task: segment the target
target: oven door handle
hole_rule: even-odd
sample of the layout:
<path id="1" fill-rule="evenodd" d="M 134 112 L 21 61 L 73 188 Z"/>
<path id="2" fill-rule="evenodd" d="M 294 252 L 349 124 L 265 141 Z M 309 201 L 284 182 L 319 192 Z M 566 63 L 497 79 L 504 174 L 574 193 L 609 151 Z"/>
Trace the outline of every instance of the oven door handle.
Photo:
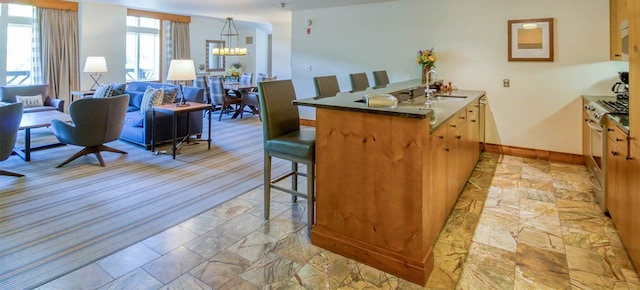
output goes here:
<path id="1" fill-rule="evenodd" d="M 602 191 L 603 189 L 602 187 L 597 180 L 595 176 L 591 175 L 589 175 L 589 181 L 593 187 L 597 189 L 598 191 Z"/>
<path id="2" fill-rule="evenodd" d="M 594 125 L 595 123 L 594 121 L 590 120 L 588 122 L 587 120 L 587 125 L 592 129 L 596 131 L 601 133 L 602 131 L 603 133 L 603 130 L 601 126 Z"/>

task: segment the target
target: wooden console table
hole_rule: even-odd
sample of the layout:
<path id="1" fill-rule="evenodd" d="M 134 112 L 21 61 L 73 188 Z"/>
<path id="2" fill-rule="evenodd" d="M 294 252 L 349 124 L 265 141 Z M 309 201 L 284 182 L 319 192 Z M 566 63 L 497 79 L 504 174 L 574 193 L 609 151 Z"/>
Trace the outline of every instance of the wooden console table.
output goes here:
<path id="1" fill-rule="evenodd" d="M 188 106 L 180 107 L 176 106 L 176 104 L 167 104 L 152 107 L 151 132 L 151 152 L 155 151 L 154 129 L 155 117 L 156 112 L 160 112 L 167 113 L 172 115 L 172 156 L 174 160 L 177 149 L 183 142 L 188 141 L 190 129 L 189 119 L 189 113 L 194 112 L 208 110 L 210 115 L 212 112 L 214 107 L 210 104 L 206 104 L 194 102 L 187 102 Z M 176 144 L 177 134 L 177 115 L 187 113 L 187 134 L 183 140 L 182 139 L 178 145 Z M 208 150 L 210 150 L 211 144 L 211 118 L 208 118 Z"/>

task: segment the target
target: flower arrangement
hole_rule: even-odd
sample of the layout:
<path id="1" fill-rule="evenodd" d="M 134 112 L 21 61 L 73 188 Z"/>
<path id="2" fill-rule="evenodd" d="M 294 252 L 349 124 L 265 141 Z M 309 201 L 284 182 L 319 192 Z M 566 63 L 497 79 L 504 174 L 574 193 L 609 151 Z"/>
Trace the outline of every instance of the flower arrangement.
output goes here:
<path id="1" fill-rule="evenodd" d="M 418 55 L 416 61 L 419 64 L 424 68 L 427 67 L 435 68 L 435 63 L 437 59 L 436 56 L 436 52 L 435 54 L 434 48 L 432 48 L 428 50 L 420 50 L 418 51 Z"/>
<path id="2" fill-rule="evenodd" d="M 206 68 L 205 64 L 199 64 L 199 67 L 198 67 L 200 71 L 204 71 Z"/>

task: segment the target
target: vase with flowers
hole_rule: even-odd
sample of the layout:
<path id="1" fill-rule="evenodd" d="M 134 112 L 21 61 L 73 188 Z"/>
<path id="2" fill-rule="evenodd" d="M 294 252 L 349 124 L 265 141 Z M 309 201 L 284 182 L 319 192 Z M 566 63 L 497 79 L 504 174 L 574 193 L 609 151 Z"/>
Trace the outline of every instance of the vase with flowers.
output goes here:
<path id="1" fill-rule="evenodd" d="M 426 78 L 431 76 L 427 73 L 432 69 L 435 68 L 435 63 L 437 59 L 436 54 L 433 48 L 426 50 L 419 50 L 417 54 L 418 54 L 416 62 L 421 65 L 422 71 L 422 84 L 427 84 L 431 82 L 431 80 Z"/>

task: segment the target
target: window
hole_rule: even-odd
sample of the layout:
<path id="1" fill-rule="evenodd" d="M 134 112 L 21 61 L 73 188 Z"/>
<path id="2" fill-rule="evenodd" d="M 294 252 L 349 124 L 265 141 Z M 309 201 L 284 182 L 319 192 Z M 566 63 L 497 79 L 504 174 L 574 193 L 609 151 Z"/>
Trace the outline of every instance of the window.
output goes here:
<path id="1" fill-rule="evenodd" d="M 126 54 L 126 81 L 160 81 L 160 20 L 151 18 L 134 16 L 127 16 Z"/>
<path id="2" fill-rule="evenodd" d="M 6 45 L 0 45 L 0 85 L 25 85 L 34 83 L 33 62 L 34 33 L 33 24 L 34 7 L 30 6 L 13 4 L 0 4 L 0 42 Z"/>

